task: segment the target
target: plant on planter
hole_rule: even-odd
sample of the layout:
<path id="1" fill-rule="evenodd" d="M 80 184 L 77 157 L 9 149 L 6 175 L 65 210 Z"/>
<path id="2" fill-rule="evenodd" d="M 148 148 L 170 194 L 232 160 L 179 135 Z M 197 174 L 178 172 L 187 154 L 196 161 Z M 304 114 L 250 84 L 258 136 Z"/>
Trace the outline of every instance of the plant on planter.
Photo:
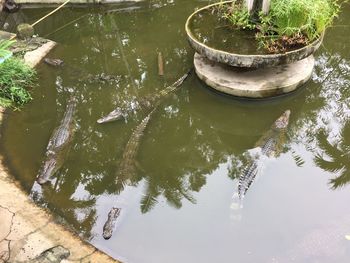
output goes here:
<path id="1" fill-rule="evenodd" d="M 254 0 L 234 0 L 232 4 L 220 6 L 219 15 L 226 19 L 234 28 L 244 30 L 252 30 L 256 31 L 256 37 L 261 47 L 265 48 L 272 53 L 284 52 L 292 49 L 296 49 L 304 46 L 315 40 L 321 36 L 325 29 L 332 25 L 334 18 L 338 16 L 341 4 L 347 0 Z"/>
<path id="2" fill-rule="evenodd" d="M 5 40 L 1 40 L 0 43 L 0 64 L 7 59 L 12 56 L 12 52 L 9 51 L 9 47 L 16 41 Z"/>

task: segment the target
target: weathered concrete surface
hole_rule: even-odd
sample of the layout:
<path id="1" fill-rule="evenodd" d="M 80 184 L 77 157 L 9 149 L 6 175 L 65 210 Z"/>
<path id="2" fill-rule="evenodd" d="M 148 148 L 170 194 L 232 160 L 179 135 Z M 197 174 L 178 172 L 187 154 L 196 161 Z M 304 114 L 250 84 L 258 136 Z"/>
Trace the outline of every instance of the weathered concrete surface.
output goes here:
<path id="1" fill-rule="evenodd" d="M 24 58 L 25 63 L 34 68 L 35 66 L 39 64 L 42 59 L 56 46 L 56 43 L 52 41 L 49 41 L 43 44 L 43 45 L 32 51 L 27 51 L 29 52 L 25 53 Z"/>
<path id="2" fill-rule="evenodd" d="M 63 246 L 69 250 L 70 254 L 69 258 L 61 262 L 93 262 L 100 263 L 118 262 L 99 251 L 94 247 L 84 242 L 77 236 L 68 231 L 61 225 L 55 222 L 54 218 L 45 210 L 36 206 L 21 189 L 17 182 L 10 178 L 9 174 L 2 164 L 0 167 L 0 262 L 25 262 L 38 256 L 46 250 L 59 245 Z"/>
<path id="3" fill-rule="evenodd" d="M 202 80 L 209 86 L 221 92 L 235 96 L 253 98 L 263 98 L 281 95 L 295 90 L 310 79 L 314 66 L 314 57 L 310 56 L 297 62 L 290 64 L 259 69 L 248 69 L 233 67 L 208 60 L 207 58 L 197 53 L 194 55 L 194 64 L 197 75 Z"/>
<path id="4" fill-rule="evenodd" d="M 10 51 L 15 55 L 20 54 L 20 58 L 23 55 L 24 62 L 33 68 L 38 65 L 43 58 L 56 46 L 56 42 L 39 37 L 29 39 L 21 40 L 16 39 L 16 42 L 10 47 Z M 9 39 L 16 35 L 5 31 L 0 31 L 0 40 L 5 39 Z"/>

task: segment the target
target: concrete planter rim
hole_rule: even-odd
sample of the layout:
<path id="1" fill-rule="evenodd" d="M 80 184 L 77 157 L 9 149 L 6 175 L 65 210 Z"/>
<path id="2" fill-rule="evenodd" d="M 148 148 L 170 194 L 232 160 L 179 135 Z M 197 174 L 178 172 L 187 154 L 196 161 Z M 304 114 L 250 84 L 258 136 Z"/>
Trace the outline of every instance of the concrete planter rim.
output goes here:
<path id="1" fill-rule="evenodd" d="M 217 62 L 239 67 L 252 67 L 273 66 L 295 62 L 311 55 L 319 48 L 322 42 L 324 35 L 324 31 L 320 37 L 308 45 L 298 49 L 282 53 L 272 54 L 245 54 L 233 53 L 217 49 L 211 47 L 206 45 L 198 40 L 192 33 L 190 26 L 191 21 L 195 15 L 203 11 L 215 6 L 220 5 L 224 5 L 229 4 L 235 2 L 233 0 L 215 3 L 205 6 L 193 12 L 188 18 L 185 24 L 185 29 L 190 45 L 199 53 Z M 229 58 L 230 61 L 228 61 L 222 58 Z"/>

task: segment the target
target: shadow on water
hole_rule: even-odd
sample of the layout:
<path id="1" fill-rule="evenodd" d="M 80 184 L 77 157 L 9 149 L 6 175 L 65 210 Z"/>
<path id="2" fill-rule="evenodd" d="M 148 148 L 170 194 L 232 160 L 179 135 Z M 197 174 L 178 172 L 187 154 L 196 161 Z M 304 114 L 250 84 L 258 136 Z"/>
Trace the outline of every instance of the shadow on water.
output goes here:
<path id="1" fill-rule="evenodd" d="M 303 255 L 306 249 L 297 249 L 297 244 L 319 229 L 338 218 L 347 218 L 348 182 L 349 115 L 350 55 L 346 44 L 349 27 L 333 27 L 327 33 L 323 47 L 316 55 L 316 66 L 312 79 L 302 88 L 290 95 L 270 100 L 256 101 L 239 100 L 212 92 L 192 74 L 184 83 L 181 88 L 162 101 L 147 125 L 139 142 L 136 158 L 137 174 L 131 178 L 128 173 L 123 176 L 122 188 L 117 188 L 119 165 L 131 135 L 148 113 L 139 110 L 128 119 L 98 125 L 97 120 L 122 104 L 132 106 L 139 98 L 158 93 L 181 77 L 192 66 L 193 52 L 187 44 L 183 27 L 187 16 L 196 8 L 207 3 L 202 1 L 150 1 L 134 4 L 118 5 L 109 8 L 83 9 L 68 8 L 51 17 L 37 28 L 39 35 L 48 35 L 60 44 L 49 56 L 64 59 L 66 65 L 57 69 L 44 64 L 38 66 L 39 86 L 33 90 L 34 101 L 18 112 L 8 111 L 2 130 L 1 148 L 6 155 L 6 163 L 15 177 L 19 179 L 34 201 L 50 209 L 63 218 L 88 241 L 114 257 L 133 262 L 233 262 L 273 262 L 275 258 L 287 263 L 298 253 L 299 262 L 313 262 Z M 76 131 L 70 150 L 62 167 L 51 179 L 51 183 L 41 186 L 34 182 L 44 158 L 49 138 L 62 119 L 67 99 L 73 91 L 77 104 L 75 119 Z M 260 139 L 271 131 L 271 126 L 286 109 L 291 111 L 288 128 L 284 132 L 277 151 L 264 159 L 264 168 L 244 196 L 244 207 L 234 210 L 232 206 L 240 177 L 252 161 Z M 112 238 L 107 241 L 102 238 L 102 228 L 112 207 L 122 208 Z M 347 262 L 349 252 L 335 249 L 319 262 Z M 22 14 L 25 21 L 33 21 L 49 9 L 24 9 Z M 157 76 L 157 52 L 163 53 L 165 73 L 164 77 Z M 349 5 L 338 21 L 339 25 L 348 25 Z M 336 232 L 346 235 L 346 227 L 339 227 Z"/>

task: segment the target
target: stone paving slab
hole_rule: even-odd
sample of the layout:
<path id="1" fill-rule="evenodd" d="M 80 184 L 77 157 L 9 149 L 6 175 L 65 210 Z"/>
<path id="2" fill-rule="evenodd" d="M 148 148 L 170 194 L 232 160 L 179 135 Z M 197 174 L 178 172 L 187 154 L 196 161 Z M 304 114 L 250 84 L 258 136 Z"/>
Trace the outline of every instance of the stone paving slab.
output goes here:
<path id="1" fill-rule="evenodd" d="M 24 56 L 24 59 L 25 63 L 34 68 L 34 67 L 38 65 L 43 58 L 56 46 L 56 43 L 52 41 L 47 41 L 49 42 L 45 43 L 41 46 L 35 50 L 27 52 Z"/>
<path id="2" fill-rule="evenodd" d="M 15 34 L 0 30 L 0 40 L 6 40 L 12 38 L 14 35 L 15 37 Z"/>

